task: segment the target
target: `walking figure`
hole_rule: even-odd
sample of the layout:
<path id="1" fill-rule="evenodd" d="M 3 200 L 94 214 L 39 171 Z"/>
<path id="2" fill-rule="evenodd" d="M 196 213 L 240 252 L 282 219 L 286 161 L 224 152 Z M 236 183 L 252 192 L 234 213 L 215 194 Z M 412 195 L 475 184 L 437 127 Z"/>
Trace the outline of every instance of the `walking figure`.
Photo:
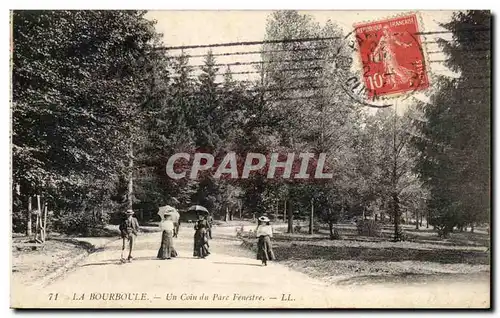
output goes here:
<path id="1" fill-rule="evenodd" d="M 208 225 L 207 232 L 209 239 L 212 239 L 212 231 L 213 221 L 213 217 L 210 215 L 207 216 L 207 221 Z"/>
<path id="2" fill-rule="evenodd" d="M 165 212 L 164 217 L 159 226 L 162 233 L 161 240 L 161 245 L 159 249 L 157 254 L 157 258 L 164 260 L 166 259 L 170 259 L 177 256 L 177 253 L 173 245 L 174 245 L 173 239 L 175 231 L 174 223 L 170 214 L 166 213 Z"/>
<path id="3" fill-rule="evenodd" d="M 129 252 L 127 259 L 128 263 L 133 259 L 132 255 L 133 245 L 139 229 L 139 224 L 137 220 L 133 215 L 134 214 L 133 210 L 129 209 L 126 213 L 126 217 L 121 223 L 119 227 L 123 243 L 122 245 L 121 260 L 123 262 L 125 262 L 124 255 L 126 244 L 128 240 Z"/>
<path id="4" fill-rule="evenodd" d="M 272 247 L 271 239 L 273 235 L 273 230 L 270 224 L 269 218 L 265 216 L 258 217 L 258 225 L 256 231 L 256 237 L 258 238 L 258 242 L 257 246 L 258 248 L 257 255 L 257 259 L 262 261 L 262 266 L 267 266 L 267 260 L 275 260 L 275 256 Z"/>
<path id="5" fill-rule="evenodd" d="M 194 240 L 194 246 L 193 257 L 204 258 L 210 254 L 209 250 L 208 235 L 207 231 L 209 227 L 207 220 L 199 214 L 198 220 L 194 228 L 195 229 Z"/>

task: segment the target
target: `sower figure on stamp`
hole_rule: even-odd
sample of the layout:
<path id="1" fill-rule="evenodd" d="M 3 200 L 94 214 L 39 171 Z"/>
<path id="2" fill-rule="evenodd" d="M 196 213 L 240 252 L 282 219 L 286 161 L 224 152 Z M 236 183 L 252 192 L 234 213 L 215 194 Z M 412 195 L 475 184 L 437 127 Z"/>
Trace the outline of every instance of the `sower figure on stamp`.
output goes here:
<path id="1" fill-rule="evenodd" d="M 132 254 L 133 245 L 139 229 L 139 225 L 137 219 L 133 217 L 133 210 L 127 210 L 126 216 L 122 222 L 119 227 L 123 243 L 122 245 L 121 260 L 123 262 L 125 261 L 124 256 L 124 252 L 126 247 L 126 243 L 128 240 L 129 252 L 127 259 L 129 262 L 133 259 Z"/>
<path id="2" fill-rule="evenodd" d="M 396 53 L 396 47 L 399 46 L 407 48 L 411 46 L 411 43 L 405 43 L 398 40 L 396 35 L 391 32 L 388 26 L 384 26 L 382 36 L 373 52 L 372 59 L 373 61 L 377 62 L 381 60 L 384 64 L 385 75 L 388 76 L 394 88 L 400 83 L 407 83 L 409 80 L 412 87 L 411 81 L 413 81 L 414 76 L 414 72 L 400 65 L 397 60 Z"/>

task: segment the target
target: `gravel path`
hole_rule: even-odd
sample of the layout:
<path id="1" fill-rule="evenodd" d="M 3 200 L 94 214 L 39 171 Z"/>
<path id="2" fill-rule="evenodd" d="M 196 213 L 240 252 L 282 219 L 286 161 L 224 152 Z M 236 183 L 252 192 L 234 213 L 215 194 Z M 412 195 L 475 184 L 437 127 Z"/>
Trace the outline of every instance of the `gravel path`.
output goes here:
<path id="1" fill-rule="evenodd" d="M 217 238 L 218 234 L 227 238 L 235 230 L 218 228 L 214 231 L 215 239 L 210 242 L 212 254 L 206 259 L 192 259 L 192 229 L 184 228 L 175 243 L 180 255 L 177 259 L 160 261 L 155 258 L 159 242 L 159 233 L 142 234 L 137 241 L 135 259 L 132 263 L 122 264 L 118 261 L 121 248 L 120 242 L 113 242 L 103 250 L 92 254 L 80 265 L 64 277 L 41 289 L 29 288 L 21 284 L 13 284 L 11 290 L 11 306 L 19 308 L 206 308 L 290 308 L 294 307 L 317 308 L 401 308 L 412 307 L 427 308 L 440 307 L 489 308 L 489 283 L 486 279 L 462 280 L 447 279 L 441 280 L 432 280 L 414 284 L 398 283 L 383 284 L 376 282 L 360 285 L 356 284 L 332 285 L 278 263 L 273 263 L 266 267 L 261 267 L 254 254 L 239 247 L 239 242 L 231 239 Z"/>

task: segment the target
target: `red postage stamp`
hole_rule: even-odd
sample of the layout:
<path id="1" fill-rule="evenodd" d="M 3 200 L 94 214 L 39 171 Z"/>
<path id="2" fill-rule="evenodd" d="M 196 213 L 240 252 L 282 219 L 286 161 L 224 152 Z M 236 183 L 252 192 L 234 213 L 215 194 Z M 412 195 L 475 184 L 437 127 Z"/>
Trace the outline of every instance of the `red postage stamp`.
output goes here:
<path id="1" fill-rule="evenodd" d="M 417 18 L 416 14 L 411 14 L 381 21 L 354 25 L 363 69 L 363 76 L 369 99 L 373 99 L 382 96 L 401 94 L 424 89 L 429 87 L 425 61 L 420 38 Z"/>

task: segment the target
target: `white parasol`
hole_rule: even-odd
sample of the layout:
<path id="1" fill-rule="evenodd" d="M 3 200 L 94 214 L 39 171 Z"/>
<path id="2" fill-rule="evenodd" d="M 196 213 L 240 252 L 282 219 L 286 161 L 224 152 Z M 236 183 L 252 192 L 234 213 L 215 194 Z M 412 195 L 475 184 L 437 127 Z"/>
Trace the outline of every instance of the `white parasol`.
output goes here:
<path id="1" fill-rule="evenodd" d="M 158 213 L 158 214 L 163 221 L 164 214 L 165 215 L 169 215 L 172 217 L 172 221 L 174 222 L 178 222 L 180 217 L 180 215 L 176 208 L 172 207 L 173 206 L 165 205 L 167 206 L 160 207 Z"/>

